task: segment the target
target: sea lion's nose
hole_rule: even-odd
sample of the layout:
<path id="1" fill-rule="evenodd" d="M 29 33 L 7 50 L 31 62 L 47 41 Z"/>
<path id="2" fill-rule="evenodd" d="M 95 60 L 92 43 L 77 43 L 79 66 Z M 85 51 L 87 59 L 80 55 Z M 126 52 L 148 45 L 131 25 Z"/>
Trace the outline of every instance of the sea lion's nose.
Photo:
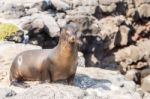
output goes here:
<path id="1" fill-rule="evenodd" d="M 75 36 L 71 36 L 69 41 L 71 42 L 75 42 Z"/>

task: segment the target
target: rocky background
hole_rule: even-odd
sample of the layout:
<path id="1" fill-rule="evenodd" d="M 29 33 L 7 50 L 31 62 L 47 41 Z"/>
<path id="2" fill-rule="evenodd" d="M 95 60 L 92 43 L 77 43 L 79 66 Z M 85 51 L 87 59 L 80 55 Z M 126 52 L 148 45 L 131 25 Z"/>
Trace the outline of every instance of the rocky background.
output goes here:
<path id="1" fill-rule="evenodd" d="M 5 38 L 8 41 L 2 41 L 0 44 L 0 86 L 0 97 L 5 98 L 21 99 L 30 98 L 35 98 L 66 99 L 126 99 L 124 98 L 133 99 L 150 99 L 150 52 L 150 0 L 0 0 L 0 23 L 12 23 L 18 26 L 20 30 L 13 35 Z M 9 87 L 8 80 L 9 71 L 10 65 L 15 56 L 22 51 L 31 49 L 52 48 L 56 46 L 58 42 L 61 29 L 63 26 L 72 22 L 77 24 L 79 28 L 78 33 L 79 39 L 78 43 L 79 47 L 79 57 L 78 68 L 76 77 L 75 82 L 76 86 L 70 86 L 59 84 L 33 84 L 33 82 L 29 82 L 32 87 L 24 89 L 13 87 L 14 86 Z"/>

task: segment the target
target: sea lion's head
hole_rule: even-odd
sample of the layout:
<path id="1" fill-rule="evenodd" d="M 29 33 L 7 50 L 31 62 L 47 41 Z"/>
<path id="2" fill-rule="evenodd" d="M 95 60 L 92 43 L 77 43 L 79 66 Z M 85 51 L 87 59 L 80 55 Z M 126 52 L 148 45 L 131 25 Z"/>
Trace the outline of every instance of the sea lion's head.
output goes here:
<path id="1" fill-rule="evenodd" d="M 65 26 L 64 26 L 61 31 L 60 38 L 60 40 L 66 41 L 72 44 L 77 42 L 77 27 L 73 24 L 69 24 Z"/>

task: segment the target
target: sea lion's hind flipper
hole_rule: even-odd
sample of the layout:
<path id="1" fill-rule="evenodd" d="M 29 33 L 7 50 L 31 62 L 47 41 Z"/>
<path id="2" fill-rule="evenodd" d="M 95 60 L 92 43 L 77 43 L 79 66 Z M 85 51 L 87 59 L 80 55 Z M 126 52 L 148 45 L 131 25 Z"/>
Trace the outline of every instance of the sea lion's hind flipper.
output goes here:
<path id="1" fill-rule="evenodd" d="M 27 84 L 27 83 L 15 81 L 12 81 L 10 84 L 11 87 L 12 85 L 17 87 L 26 88 L 30 87 L 31 86 Z"/>

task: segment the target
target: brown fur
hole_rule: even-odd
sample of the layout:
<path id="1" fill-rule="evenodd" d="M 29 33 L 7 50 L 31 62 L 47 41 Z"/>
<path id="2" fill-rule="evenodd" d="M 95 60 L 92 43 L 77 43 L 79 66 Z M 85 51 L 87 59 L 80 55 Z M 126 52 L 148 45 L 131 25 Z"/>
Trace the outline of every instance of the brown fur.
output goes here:
<path id="1" fill-rule="evenodd" d="M 76 72 L 77 64 L 77 45 L 76 40 L 77 38 L 76 31 L 72 25 L 67 25 L 62 29 L 59 42 L 57 46 L 55 48 L 51 49 L 33 50 L 26 51 L 22 53 L 21 53 L 17 56 L 16 57 L 13 62 L 10 71 L 10 80 L 12 83 L 17 81 L 17 82 L 26 80 L 35 81 L 39 81 L 46 82 L 44 81 L 53 82 L 59 80 L 67 80 L 68 82 L 68 84 L 72 84 Z M 22 60 L 22 64 L 20 66 L 18 62 L 20 60 L 21 60 Z"/>

